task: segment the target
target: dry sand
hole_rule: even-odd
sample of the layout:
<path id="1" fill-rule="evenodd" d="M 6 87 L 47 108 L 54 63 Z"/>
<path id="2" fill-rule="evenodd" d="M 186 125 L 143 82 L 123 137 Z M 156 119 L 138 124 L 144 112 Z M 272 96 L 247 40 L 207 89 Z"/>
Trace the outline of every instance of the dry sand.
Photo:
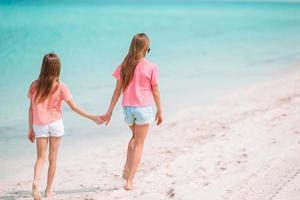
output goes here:
<path id="1" fill-rule="evenodd" d="M 289 72 L 283 72 L 274 76 L 272 80 L 263 82 L 244 88 L 222 97 L 211 105 L 182 111 L 171 120 L 160 127 L 153 127 L 147 139 L 142 162 L 135 180 L 135 190 L 128 192 L 123 190 L 123 181 L 121 177 L 122 166 L 125 158 L 127 138 L 116 141 L 108 148 L 98 147 L 83 151 L 81 155 L 75 155 L 67 159 L 60 157 L 60 161 L 55 182 L 54 190 L 57 194 L 54 199 L 65 199 L 72 200 L 83 199 L 87 200 L 98 199 L 115 199 L 162 200 L 167 199 L 198 200 L 202 199 L 209 200 L 300 200 L 300 69 Z M 30 192 L 32 171 L 31 171 L 15 182 L 0 185 L 0 199 L 32 199 Z M 45 187 L 45 168 L 41 188 Z"/>

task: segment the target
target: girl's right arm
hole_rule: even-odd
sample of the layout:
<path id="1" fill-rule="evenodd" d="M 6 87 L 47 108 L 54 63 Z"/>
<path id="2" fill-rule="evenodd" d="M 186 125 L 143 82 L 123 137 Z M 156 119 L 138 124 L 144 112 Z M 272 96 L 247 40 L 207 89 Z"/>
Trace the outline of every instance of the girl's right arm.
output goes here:
<path id="1" fill-rule="evenodd" d="M 28 114 L 29 119 L 28 122 L 29 120 L 28 133 L 28 139 L 33 143 L 35 139 L 35 135 L 33 130 L 33 126 L 32 113 L 32 103 L 30 100 L 30 104 L 28 112 L 29 116 Z"/>
<path id="2" fill-rule="evenodd" d="M 163 122 L 162 112 L 161 105 L 160 94 L 159 90 L 158 85 L 154 86 L 153 85 L 152 92 L 157 111 L 156 113 L 155 120 L 158 126 L 159 125 Z"/>
<path id="3" fill-rule="evenodd" d="M 84 111 L 76 105 L 76 103 L 71 99 L 66 102 L 72 110 L 74 112 L 84 117 L 93 121 L 97 124 L 98 124 L 98 125 L 103 123 L 104 122 L 101 117 L 101 116 L 92 115 Z"/>
<path id="4" fill-rule="evenodd" d="M 110 121 L 112 114 L 112 113 L 117 102 L 122 92 L 122 82 L 119 80 L 118 79 L 114 90 L 114 91 L 110 104 L 108 110 L 104 116 L 103 117 L 106 122 L 105 126 L 106 125 L 110 122 Z"/>

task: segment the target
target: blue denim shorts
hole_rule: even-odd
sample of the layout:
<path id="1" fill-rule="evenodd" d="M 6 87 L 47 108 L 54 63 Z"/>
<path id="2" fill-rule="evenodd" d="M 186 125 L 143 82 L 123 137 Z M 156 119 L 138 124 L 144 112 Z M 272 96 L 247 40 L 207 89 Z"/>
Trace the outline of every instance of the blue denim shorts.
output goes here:
<path id="1" fill-rule="evenodd" d="M 138 107 L 130 106 L 125 106 L 123 107 L 124 117 L 124 121 L 130 126 L 134 125 L 132 124 L 143 125 L 148 124 L 152 122 L 154 120 L 152 108 L 151 106 Z"/>

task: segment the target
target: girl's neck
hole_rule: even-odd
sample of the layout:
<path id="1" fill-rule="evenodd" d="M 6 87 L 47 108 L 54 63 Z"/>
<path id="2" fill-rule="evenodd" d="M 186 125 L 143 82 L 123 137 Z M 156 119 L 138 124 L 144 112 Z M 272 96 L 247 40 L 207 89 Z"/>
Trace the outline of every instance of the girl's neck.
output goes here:
<path id="1" fill-rule="evenodd" d="M 57 79 L 53 81 L 53 87 L 57 86 L 58 84 L 59 86 L 59 79 Z"/>

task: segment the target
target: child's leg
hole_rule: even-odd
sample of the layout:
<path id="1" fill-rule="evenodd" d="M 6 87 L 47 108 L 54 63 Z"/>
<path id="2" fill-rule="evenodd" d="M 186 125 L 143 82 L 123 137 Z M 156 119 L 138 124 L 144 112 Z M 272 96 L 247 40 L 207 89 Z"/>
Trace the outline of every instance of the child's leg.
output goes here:
<path id="1" fill-rule="evenodd" d="M 60 137 L 50 137 L 49 142 L 49 166 L 48 173 L 47 186 L 45 191 L 46 195 L 46 197 L 50 197 L 51 196 L 55 194 L 51 191 L 52 185 L 56 170 L 56 165 L 58 152 L 60 141 Z"/>
<path id="2" fill-rule="evenodd" d="M 149 128 L 149 124 L 145 125 L 135 125 L 135 136 L 134 143 L 133 156 L 130 164 L 129 167 L 130 168 L 127 181 L 125 187 L 126 190 L 131 190 L 133 187 L 133 179 L 141 159 L 143 149 L 145 138 L 147 134 Z"/>
<path id="3" fill-rule="evenodd" d="M 36 197 L 34 198 L 39 198 L 40 195 L 38 190 L 39 180 L 42 170 L 44 162 L 45 162 L 47 148 L 48 140 L 47 136 L 42 138 L 37 138 L 36 140 L 37 158 L 34 168 L 34 178 L 32 186 L 34 196 Z"/>
<path id="4" fill-rule="evenodd" d="M 134 142 L 135 132 L 134 134 L 135 125 L 131 125 L 133 126 L 129 126 L 132 132 L 132 136 L 128 144 L 127 157 L 123 172 L 123 174 L 122 178 L 126 180 L 127 180 L 128 175 L 129 171 L 129 163 L 133 162 L 132 161 L 133 152 L 134 146 Z"/>

